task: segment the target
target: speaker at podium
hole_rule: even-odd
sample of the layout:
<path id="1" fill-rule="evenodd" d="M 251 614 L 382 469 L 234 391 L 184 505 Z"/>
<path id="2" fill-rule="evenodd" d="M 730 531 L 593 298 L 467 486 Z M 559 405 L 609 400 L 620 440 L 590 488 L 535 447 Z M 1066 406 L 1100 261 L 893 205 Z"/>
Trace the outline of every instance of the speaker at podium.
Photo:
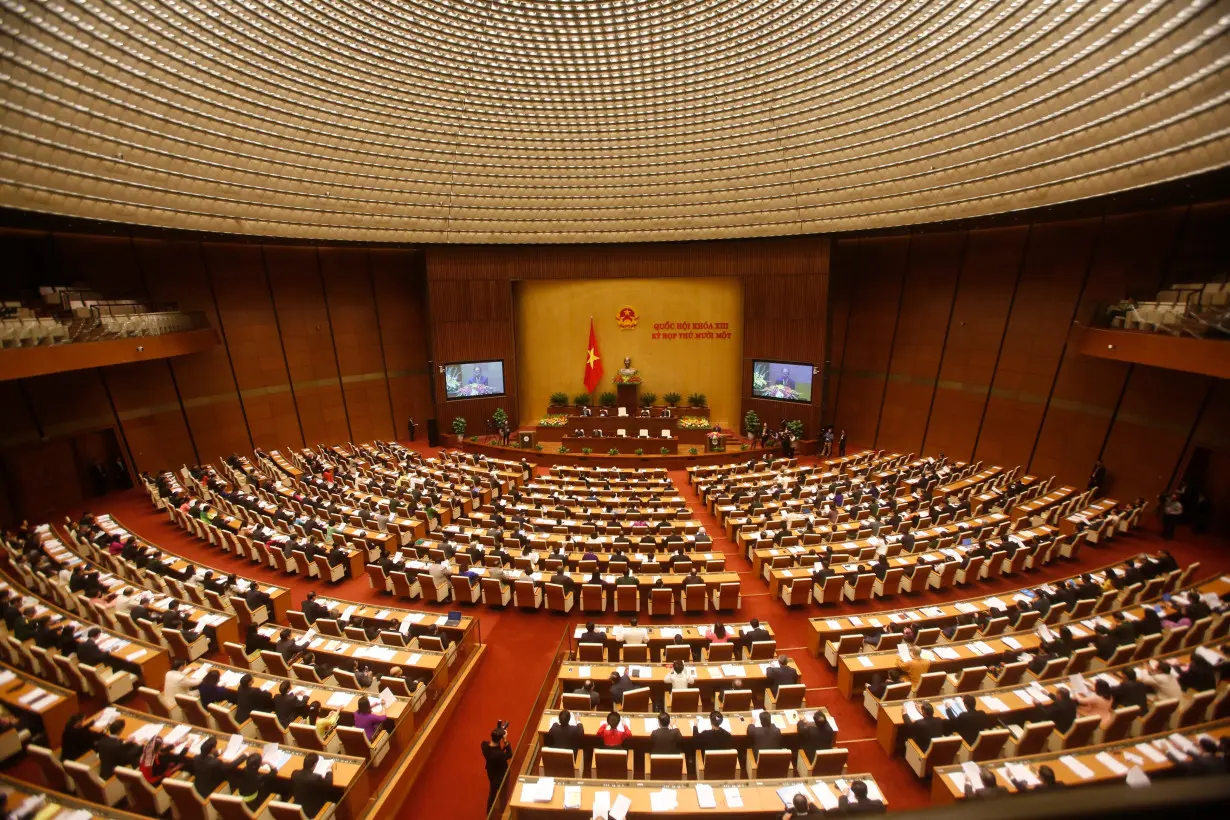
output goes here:
<path id="1" fill-rule="evenodd" d="M 536 443 L 534 431 L 522 431 L 518 433 L 518 441 L 520 449 L 534 449 Z"/>

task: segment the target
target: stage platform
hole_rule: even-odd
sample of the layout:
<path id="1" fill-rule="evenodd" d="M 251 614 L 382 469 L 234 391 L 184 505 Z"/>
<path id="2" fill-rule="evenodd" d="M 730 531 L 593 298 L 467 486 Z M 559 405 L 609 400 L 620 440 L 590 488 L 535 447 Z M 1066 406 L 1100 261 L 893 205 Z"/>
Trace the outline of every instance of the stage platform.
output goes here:
<path id="1" fill-rule="evenodd" d="M 656 451 L 662 446 L 659 442 L 652 453 L 648 446 L 644 455 L 609 455 L 605 450 L 613 445 L 608 443 L 601 451 L 595 445 L 593 454 L 585 455 L 576 450 L 563 454 L 556 452 L 558 444 L 544 445 L 543 451 L 502 446 L 467 440 L 459 444 L 458 448 L 468 452 L 485 454 L 489 457 L 516 460 L 524 459 L 537 466 L 581 466 L 592 465 L 622 467 L 661 467 L 667 469 L 684 469 L 690 466 L 734 463 L 764 456 L 780 457 L 780 449 L 769 449 L 757 447 L 742 450 L 736 445 L 723 452 L 706 453 L 700 446 L 696 455 L 681 453 L 663 455 Z M 818 441 L 801 441 L 796 443 L 795 456 L 815 454 Z M 612 441 L 608 439 L 585 439 L 596 444 Z"/>

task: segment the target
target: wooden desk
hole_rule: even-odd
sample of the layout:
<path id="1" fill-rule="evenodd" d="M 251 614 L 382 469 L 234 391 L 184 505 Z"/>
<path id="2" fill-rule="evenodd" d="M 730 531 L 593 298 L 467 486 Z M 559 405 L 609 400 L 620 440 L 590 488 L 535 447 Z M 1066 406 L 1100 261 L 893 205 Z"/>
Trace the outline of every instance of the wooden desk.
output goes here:
<path id="1" fill-rule="evenodd" d="M 991 764 L 998 784 L 1013 793 L 1019 791 L 1005 775 L 1005 764 L 1020 763 L 1035 773 L 1038 766 L 1046 764 L 1052 768 L 1058 780 L 1070 787 L 1104 784 L 1123 780 L 1127 769 L 1137 764 L 1149 775 L 1169 770 L 1175 765 L 1163 755 L 1161 761 L 1141 750 L 1141 746 L 1148 744 L 1151 748 L 1158 739 L 1169 738 L 1173 733 L 1169 730 L 1160 734 L 1136 737 L 1120 742 L 1087 747 L 1057 754 L 1053 753 L 1019 758 L 1006 758 Z M 964 778 L 958 765 L 936 768 L 932 782 L 932 799 L 938 803 L 951 803 L 964 799 Z M 1230 719 L 1190 727 L 1177 733 L 1193 742 L 1200 734 L 1207 734 L 1217 740 L 1230 735 Z M 1063 762 L 1063 758 L 1074 759 L 1092 772 L 1088 779 L 1083 778 Z M 1124 773 L 1114 770 L 1105 762 L 1108 758 L 1124 769 Z M 1124 753 L 1131 753 L 1144 761 L 1138 764 L 1125 758 Z"/>
<path id="2" fill-rule="evenodd" d="M 324 658 L 331 659 L 336 667 L 338 660 L 343 659 L 367 664 L 375 671 L 385 675 L 392 667 L 401 667 L 404 673 L 412 673 L 426 682 L 438 677 L 437 683 L 442 688 L 448 681 L 448 664 L 444 653 L 427 650 L 399 648 L 373 643 L 364 643 L 317 633 L 304 649 Z M 262 625 L 258 631 L 275 642 L 282 631 L 290 632 L 295 642 L 302 647 L 308 633 L 287 627 L 275 625 Z M 373 650 L 379 650 L 381 654 L 390 656 L 375 658 L 368 653 Z"/>
<path id="3" fill-rule="evenodd" d="M 1061 531 L 1066 534 L 1074 534 L 1081 525 L 1087 526 L 1089 521 L 1100 517 L 1114 509 L 1120 503 L 1112 498 L 1104 498 L 1062 519 L 1059 523 Z"/>
<path id="4" fill-rule="evenodd" d="M 660 658 L 661 649 L 669 645 L 674 645 L 674 634 L 679 634 L 685 644 L 695 651 L 709 646 L 710 642 L 705 636 L 714 624 L 681 625 L 641 625 L 647 632 L 646 643 L 649 647 L 651 656 L 657 662 Z M 603 645 L 608 648 L 621 646 L 622 642 L 614 637 L 617 625 L 596 625 L 595 629 L 608 637 Z M 739 622 L 723 623 L 732 641 L 751 629 L 749 623 Z M 586 631 L 585 623 L 578 623 L 571 636 L 574 656 L 576 652 L 577 641 Z M 760 627 L 764 629 L 776 640 L 776 635 L 771 625 L 765 621 L 760 621 Z"/>
<path id="5" fill-rule="evenodd" d="M 44 808 L 59 810 L 52 817 L 68 817 L 77 812 L 83 812 L 84 818 L 100 818 L 104 820 L 137 820 L 143 816 L 85 801 L 72 796 L 12 777 L 6 774 L 0 774 L 0 794 L 4 794 L 0 808 L 6 817 L 15 811 L 29 798 L 45 798 Z"/>
<path id="6" fill-rule="evenodd" d="M 1006 634 L 998 637 L 938 645 L 924 649 L 924 657 L 929 651 L 937 656 L 931 661 L 930 672 L 943 671 L 947 672 L 973 665 L 988 665 L 999 662 L 1005 654 L 1017 652 L 1035 652 L 1041 644 L 1041 638 L 1033 631 Z M 861 692 L 866 683 L 878 672 L 885 672 L 896 667 L 899 656 L 897 651 L 864 653 L 840 657 L 838 664 L 838 691 L 847 699 Z M 1092 642 L 1095 636 L 1092 624 L 1100 623 L 1108 627 L 1112 625 L 1108 613 L 1076 623 L 1071 621 L 1066 624 L 1073 633 L 1073 647 L 1082 646 Z M 1210 592 L 1220 594 L 1230 591 L 1230 583 L 1223 575 L 1186 589 L 1199 595 Z M 1173 602 L 1159 603 L 1155 601 L 1149 605 L 1161 605 L 1166 612 L 1162 618 L 1170 617 L 1180 609 Z M 1139 619 L 1144 605 L 1137 605 L 1129 608 L 1113 611 L 1129 613 Z M 1006 638 L 1014 640 L 1020 648 L 1005 643 Z M 979 647 L 989 647 L 989 652 L 978 652 Z M 956 657 L 943 657 L 954 652 Z"/>
<path id="7" fill-rule="evenodd" d="M 40 721 L 53 749 L 60 748 L 64 728 L 71 716 L 79 711 L 78 693 L 53 684 L 8 664 L 0 663 L 0 700 L 9 711 L 34 717 Z"/>
<path id="8" fill-rule="evenodd" d="M 632 679 L 640 685 L 649 687 L 654 698 L 662 696 L 666 688 L 665 675 L 672 670 L 670 666 L 658 663 L 636 664 L 584 663 L 569 661 L 561 665 L 558 677 L 566 691 L 574 691 L 588 680 L 592 680 L 597 691 L 605 698 L 609 694 L 611 673 L 619 669 L 628 670 L 631 666 L 649 670 L 647 676 Z M 703 697 L 710 696 L 719 689 L 727 689 L 735 679 L 741 680 L 744 688 L 761 694 L 768 686 L 766 671 L 771 661 L 747 661 L 730 664 L 714 663 L 698 663 L 690 664 L 697 672 L 695 687 L 701 691 Z M 723 671 L 722 666 L 742 667 L 743 674 L 727 674 Z"/>
<path id="9" fill-rule="evenodd" d="M 1014 506 L 1011 511 L 1011 515 L 1014 522 L 1041 512 L 1048 510 L 1074 496 L 1077 492 L 1074 487 L 1064 485 L 1045 494 L 1023 503 Z"/>
<path id="10" fill-rule="evenodd" d="M 818 784 L 834 807 L 841 787 L 856 779 L 868 783 L 870 796 L 882 796 L 870 774 L 858 774 L 853 776 L 771 780 L 703 781 L 713 788 L 716 807 L 704 809 L 699 806 L 695 781 L 611 781 L 556 778 L 552 799 L 546 803 L 525 800 L 524 785 L 538 782 L 538 777 L 519 776 L 509 803 L 510 820 L 557 820 L 562 817 L 581 820 L 591 817 L 595 793 L 607 792 L 612 802 L 621 794 L 631 799 L 628 817 L 645 818 L 653 813 L 651 794 L 665 790 L 674 791 L 678 806 L 667 816 L 681 820 L 702 820 L 714 817 L 725 817 L 734 820 L 765 819 L 780 820 L 785 804 L 777 790 L 803 783 L 808 787 L 808 799 L 819 808 L 826 799 L 812 789 Z M 581 809 L 565 809 L 564 796 L 567 786 L 579 786 Z M 731 808 L 724 793 L 727 787 L 737 788 L 741 803 Z"/>
<path id="11" fill-rule="evenodd" d="M 974 597 L 938 605 L 872 612 L 856 616 L 835 615 L 809 619 L 807 645 L 814 657 L 821 657 L 826 642 L 838 640 L 842 635 L 864 632 L 868 628 L 881 629 L 887 627 L 913 624 L 916 629 L 946 626 L 956 622 L 962 614 L 971 615 L 994 608 L 1009 609 L 1014 595 L 1020 594 L 1020 590 L 1010 590 L 999 594 Z M 1105 574 L 1109 569 L 1121 566 L 1126 560 L 1139 560 L 1148 553 L 1141 553 L 1087 572 L 1099 586 L 1105 579 Z M 1051 584 L 1079 578 L 1082 572 L 1066 578 L 1055 579 Z"/>
<path id="12" fill-rule="evenodd" d="M 932 491 L 932 497 L 945 497 L 954 494 L 958 494 L 967 489 L 998 477 L 1005 472 L 1003 467 L 996 465 L 962 479 L 938 486 Z"/>
<path id="13" fill-rule="evenodd" d="M 785 747 L 797 750 L 797 724 L 801 719 L 811 720 L 817 712 L 825 716 L 836 734 L 838 725 L 825 707 L 814 709 L 794 709 L 771 711 L 773 724 L 781 730 Z M 625 719 L 632 735 L 625 747 L 634 750 L 638 755 L 648 751 L 652 732 L 659 727 L 658 713 L 636 713 L 622 712 L 621 717 Z M 737 749 L 744 750 L 750 746 L 747 734 L 748 727 L 759 726 L 759 716 L 762 710 L 722 712 Z M 601 746 L 596 733 L 606 722 L 609 713 L 605 711 L 571 711 L 573 725 L 581 725 L 585 734 L 583 748 L 597 748 Z M 694 725 L 702 731 L 711 726 L 709 712 L 697 713 L 671 713 L 671 726 L 679 729 L 685 740 L 692 737 Z M 548 709 L 539 717 L 538 732 L 541 740 L 558 720 L 559 709 Z"/>
<path id="14" fill-rule="evenodd" d="M 373 605 L 360 602 L 317 595 L 316 602 L 327 607 L 332 617 L 339 618 L 350 610 L 350 618 L 360 618 L 366 621 L 374 621 L 387 626 L 389 631 L 399 631 L 406 618 L 411 618 L 413 623 L 409 630 L 410 637 L 426 632 L 427 626 L 436 625 L 442 633 L 446 633 L 456 643 L 477 642 L 478 619 L 464 614 L 456 625 L 447 625 L 447 615 L 433 611 L 415 610 L 393 606 Z"/>

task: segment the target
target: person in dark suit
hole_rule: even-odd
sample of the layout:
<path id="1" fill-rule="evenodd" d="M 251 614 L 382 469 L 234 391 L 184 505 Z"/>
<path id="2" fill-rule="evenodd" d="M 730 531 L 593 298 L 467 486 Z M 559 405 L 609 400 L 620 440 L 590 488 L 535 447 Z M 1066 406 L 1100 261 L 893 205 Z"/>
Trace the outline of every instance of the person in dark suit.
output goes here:
<path id="1" fill-rule="evenodd" d="M 623 576 L 615 580 L 615 586 L 624 585 L 638 585 L 638 580 L 633 576 L 630 568 L 627 568 Z"/>
<path id="2" fill-rule="evenodd" d="M 259 631 L 259 627 L 255 624 L 250 623 L 246 628 L 244 650 L 247 655 L 257 654 L 261 651 L 275 651 L 275 645 L 273 641 Z"/>
<path id="3" fill-rule="evenodd" d="M 597 631 L 595 623 L 592 620 L 586 623 L 586 631 L 582 634 L 578 640 L 578 644 L 583 643 L 605 644 L 605 635 Z"/>
<path id="4" fill-rule="evenodd" d="M 907 715 L 903 716 L 906 729 L 905 734 L 906 738 L 914 741 L 921 751 L 926 752 L 932 740 L 947 733 L 947 721 L 941 718 L 936 717 L 933 704 L 929 702 L 923 702 L 918 706 L 923 718 L 914 721 Z"/>
<path id="5" fill-rule="evenodd" d="M 586 695 L 589 699 L 589 710 L 596 710 L 600 701 L 600 697 L 596 689 L 592 680 L 586 680 L 582 685 L 575 693 Z"/>
<path id="6" fill-rule="evenodd" d="M 233 770 L 233 766 L 221 760 L 217 747 L 217 738 L 209 737 L 202 744 L 197 754 L 188 767 L 193 776 L 193 784 L 196 791 L 199 796 L 206 799 L 225 781 Z"/>
<path id="7" fill-rule="evenodd" d="M 122 736 L 126 724 L 123 719 L 116 719 L 108 726 L 106 734 L 95 743 L 95 751 L 99 759 L 99 775 L 105 780 L 113 776 L 117 766 L 135 767 L 139 763 L 142 749 L 140 745 L 124 740 Z"/>
<path id="8" fill-rule="evenodd" d="M 789 658 L 782 654 L 778 659 L 778 665 L 769 667 L 766 672 L 769 688 L 775 696 L 782 685 L 791 685 L 797 683 L 799 679 L 798 671 L 791 668 Z"/>
<path id="9" fill-rule="evenodd" d="M 610 690 L 612 702 L 616 704 L 622 704 L 624 694 L 629 691 L 638 688 L 637 684 L 627 675 L 622 675 L 617 671 L 610 674 L 611 686 Z"/>
<path id="10" fill-rule="evenodd" d="M 407 421 L 407 428 L 409 439 L 412 443 L 415 441 L 417 426 L 412 416 Z"/>
<path id="11" fill-rule="evenodd" d="M 563 587 L 565 594 L 575 594 L 577 590 L 577 585 L 570 575 L 566 574 L 561 566 L 549 579 L 548 583 L 561 585 Z"/>
<path id="12" fill-rule="evenodd" d="M 297 803 L 306 817 L 314 818 L 333 795 L 333 770 L 322 776 L 316 773 L 315 769 L 320 759 L 316 753 L 309 753 L 304 758 L 303 767 L 291 775 L 291 794 L 293 802 Z"/>
<path id="13" fill-rule="evenodd" d="M 915 536 L 912 531 L 908 531 L 901 535 L 900 543 L 901 545 L 901 552 L 907 554 L 913 552 L 915 543 Z"/>
<path id="14" fill-rule="evenodd" d="M 152 622 L 158 622 L 158 616 L 154 614 L 150 607 L 151 600 L 149 596 L 143 596 L 136 605 L 133 606 L 129 613 L 134 622 L 141 620 Z"/>
<path id="15" fill-rule="evenodd" d="M 722 727 L 723 717 L 717 710 L 710 713 L 710 727 L 701 732 L 694 728 L 693 740 L 695 749 L 703 751 L 725 750 L 735 748 L 733 738 L 730 732 Z"/>
<path id="16" fill-rule="evenodd" d="M 772 641 L 773 639 L 769 632 L 763 628 L 757 618 L 752 618 L 749 622 L 751 630 L 733 641 L 736 651 L 740 651 L 744 649 L 750 649 L 753 643 L 760 641 Z"/>
<path id="17" fill-rule="evenodd" d="M 1147 698 L 1151 688 L 1146 684 L 1138 680 L 1135 670 L 1127 667 L 1121 674 L 1123 682 L 1113 689 L 1113 705 L 1116 709 L 1128 706 L 1135 706 L 1139 707 L 1141 715 L 1147 714 L 1148 710 Z"/>
<path id="18" fill-rule="evenodd" d="M 246 756 L 233 768 L 228 777 L 228 782 L 234 795 L 241 797 L 249 808 L 259 807 L 273 790 L 276 783 L 276 775 L 269 764 L 264 764 L 260 754 L 253 753 Z"/>
<path id="19" fill-rule="evenodd" d="M 236 709 L 235 720 L 241 724 L 248 720 L 252 711 L 271 712 L 275 711 L 274 697 L 267 692 L 253 685 L 253 678 L 251 674 L 244 674 L 238 684 L 235 697 Z"/>
<path id="20" fill-rule="evenodd" d="M 1065 788 L 1066 784 L 1062 781 L 1057 779 L 1053 769 L 1048 765 L 1045 764 L 1038 767 L 1037 775 L 1039 782 L 1031 788 L 1024 781 L 1012 780 L 1013 785 L 1020 791 L 1045 791 L 1060 788 Z"/>
<path id="21" fill-rule="evenodd" d="M 348 560 L 346 552 L 339 544 L 335 544 L 327 554 L 327 561 L 330 567 L 344 566 Z"/>
<path id="22" fill-rule="evenodd" d="M 1052 721 L 1055 725 L 1055 731 L 1065 733 L 1070 729 L 1077 715 L 1077 704 L 1066 687 L 1057 687 L 1056 696 L 1051 704 L 1041 707 L 1038 711 L 1037 721 Z"/>
<path id="23" fill-rule="evenodd" d="M 309 624 L 315 623 L 318 618 L 328 617 L 329 611 L 328 607 L 317 602 L 317 595 L 315 591 L 308 592 L 308 594 L 301 607 L 304 616 Z"/>
<path id="24" fill-rule="evenodd" d="M 879 580 L 883 581 L 889 568 L 889 564 L 886 556 L 881 554 L 872 568 L 876 578 Z"/>
<path id="25" fill-rule="evenodd" d="M 280 654 L 287 663 L 291 663 L 303 650 L 295 641 L 290 629 L 284 629 L 279 635 L 278 640 L 275 645 L 275 650 Z"/>
<path id="26" fill-rule="evenodd" d="M 1087 489 L 1097 490 L 1104 484 L 1106 477 L 1106 470 L 1104 464 L 1098 459 L 1093 466 L 1087 485 Z"/>
<path id="27" fill-rule="evenodd" d="M 818 751 L 831 749 L 835 738 L 835 733 L 825 714 L 820 711 L 816 711 L 811 720 L 800 719 L 796 727 L 796 742 L 798 750 L 814 756 Z"/>
<path id="28" fill-rule="evenodd" d="M 828 578 L 834 575 L 834 571 L 830 569 L 827 561 L 822 559 L 816 563 L 816 568 L 811 572 L 813 583 L 817 585 L 822 586 Z"/>
<path id="29" fill-rule="evenodd" d="M 545 746 L 553 748 L 566 749 L 574 752 L 580 749 L 584 736 L 584 730 L 582 726 L 572 723 L 572 714 L 567 710 L 562 710 L 559 714 L 557 723 L 552 726 L 546 736 Z"/>
<path id="30" fill-rule="evenodd" d="M 86 639 L 77 645 L 77 656 L 79 662 L 93 666 L 101 665 L 110 666 L 110 658 L 101 650 L 96 642 L 101 633 L 99 627 L 92 627 L 87 633 Z"/>
<path id="31" fill-rule="evenodd" d="M 886 809 L 884 804 L 881 800 L 869 798 L 867 784 L 861 780 L 850 783 L 847 789 L 843 791 L 838 800 L 838 814 L 863 814 L 884 813 Z M 844 452 L 844 431 L 842 437 L 842 449 Z"/>
<path id="32" fill-rule="evenodd" d="M 762 711 L 759 716 L 759 726 L 752 726 L 747 729 L 747 734 L 752 750 L 758 752 L 768 749 L 772 750 L 784 748 L 782 741 L 782 731 L 772 723 L 772 715 L 767 711 Z"/>
<path id="33" fill-rule="evenodd" d="M 279 722 L 283 727 L 287 727 L 298 717 L 306 717 L 308 713 L 308 708 L 305 700 L 291 691 L 291 682 L 283 681 L 279 686 L 279 693 L 273 698 L 274 712 Z"/>
<path id="34" fill-rule="evenodd" d="M 650 754 L 676 754 L 680 752 L 683 743 L 683 739 L 679 729 L 670 725 L 670 716 L 666 713 L 660 713 L 658 717 L 658 727 L 650 734 Z"/>
<path id="35" fill-rule="evenodd" d="M 268 614 L 272 617 L 274 609 L 271 596 L 266 592 L 260 589 L 256 583 L 252 582 L 249 588 L 244 594 L 244 599 L 250 610 L 255 613 L 258 608 L 265 607 Z"/>
<path id="36" fill-rule="evenodd" d="M 967 693 L 961 699 L 966 710 L 947 721 L 947 734 L 955 733 L 960 735 L 971 747 L 977 740 L 979 733 L 995 725 L 995 721 L 989 714 L 978 710 L 976 697 Z"/>
<path id="37" fill-rule="evenodd" d="M 975 790 L 971 781 L 967 778 L 964 788 L 964 796 L 967 798 L 988 799 L 1005 796 L 1009 793 L 1007 789 L 999 785 L 992 770 L 986 767 L 979 767 L 979 774 L 982 785 Z"/>

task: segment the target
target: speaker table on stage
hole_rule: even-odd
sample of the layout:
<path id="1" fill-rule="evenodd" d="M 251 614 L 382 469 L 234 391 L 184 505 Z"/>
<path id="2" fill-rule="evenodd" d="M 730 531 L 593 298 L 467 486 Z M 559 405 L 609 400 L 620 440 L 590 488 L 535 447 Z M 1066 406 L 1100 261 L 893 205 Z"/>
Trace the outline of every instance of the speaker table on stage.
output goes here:
<path id="1" fill-rule="evenodd" d="M 532 431 L 522 431 L 517 434 L 517 440 L 521 449 L 532 449 L 536 446 L 535 433 Z"/>

